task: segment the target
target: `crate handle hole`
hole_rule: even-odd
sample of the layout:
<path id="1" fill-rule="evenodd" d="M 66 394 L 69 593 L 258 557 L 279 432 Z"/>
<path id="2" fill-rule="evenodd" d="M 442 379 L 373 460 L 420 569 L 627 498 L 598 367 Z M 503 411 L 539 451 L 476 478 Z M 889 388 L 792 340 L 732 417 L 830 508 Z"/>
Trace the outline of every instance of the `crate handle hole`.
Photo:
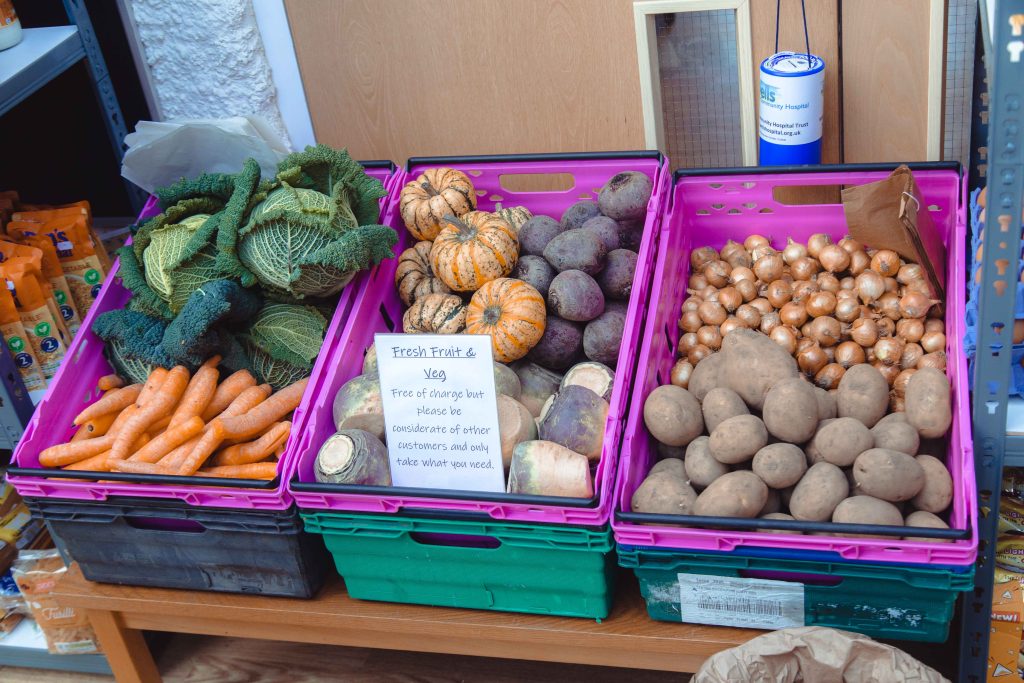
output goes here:
<path id="1" fill-rule="evenodd" d="M 182 519 L 173 519 L 153 517 L 125 516 L 126 523 L 134 528 L 149 530 L 168 531 L 188 533 L 202 533 L 207 530 L 202 524 L 194 520 Z"/>
<path id="2" fill-rule="evenodd" d="M 840 195 L 843 185 L 825 185 L 780 185 L 772 188 L 772 199 L 780 204 L 790 206 L 798 206 L 832 204 L 838 204 L 840 200 Z"/>
<path id="3" fill-rule="evenodd" d="M 426 532 L 412 532 L 409 537 L 414 541 L 422 545 L 475 548 L 480 549 L 495 549 L 501 546 L 500 540 L 494 537 L 488 536 L 467 535 Z"/>
<path id="4" fill-rule="evenodd" d="M 570 173 L 524 173 L 522 174 L 501 174 L 498 179 L 501 188 L 510 192 L 536 192 L 569 191 L 576 187 L 576 181 L 574 175 Z"/>
<path id="5" fill-rule="evenodd" d="M 710 215 L 710 211 L 706 209 L 699 209 L 696 211 L 696 215 L 701 216 L 706 216 Z"/>
<path id="6" fill-rule="evenodd" d="M 744 578 L 750 578 L 787 581 L 792 582 L 797 582 L 809 585 L 833 586 L 840 585 L 843 581 L 843 577 L 837 576 L 818 575 L 810 574 L 796 574 L 788 572 L 765 570 L 740 570 L 739 575 Z"/>

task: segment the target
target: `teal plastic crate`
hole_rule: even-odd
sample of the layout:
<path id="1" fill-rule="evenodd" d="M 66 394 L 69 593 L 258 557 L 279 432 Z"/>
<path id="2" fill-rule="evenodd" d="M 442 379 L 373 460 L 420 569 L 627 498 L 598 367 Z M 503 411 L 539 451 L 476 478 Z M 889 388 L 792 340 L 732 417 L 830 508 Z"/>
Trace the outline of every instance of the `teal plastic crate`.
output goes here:
<path id="1" fill-rule="evenodd" d="M 875 638 L 931 642 L 945 642 L 958 594 L 972 589 L 974 572 L 958 573 L 938 569 L 897 566 L 759 558 L 720 554 L 704 554 L 627 548 L 620 546 L 618 550 L 619 563 L 636 574 L 650 616 L 655 620 L 681 622 L 682 618 L 680 575 L 698 575 L 783 581 L 803 588 L 804 625 L 825 626 L 858 632 Z"/>
<path id="2" fill-rule="evenodd" d="M 358 599 L 601 619 L 608 615 L 613 600 L 615 576 L 618 570 L 610 527 L 597 530 L 583 528 L 410 517 L 359 515 L 302 511 L 307 531 L 322 535 L 350 596 Z"/>

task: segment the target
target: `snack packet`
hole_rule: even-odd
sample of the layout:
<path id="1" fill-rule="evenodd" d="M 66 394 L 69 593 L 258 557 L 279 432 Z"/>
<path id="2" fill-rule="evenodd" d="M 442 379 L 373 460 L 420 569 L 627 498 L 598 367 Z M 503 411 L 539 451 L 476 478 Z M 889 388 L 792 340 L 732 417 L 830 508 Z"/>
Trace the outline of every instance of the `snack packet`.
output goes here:
<path id="1" fill-rule="evenodd" d="M 56 218 L 73 217 L 81 215 L 86 216 L 86 229 L 92 241 L 92 245 L 103 266 L 103 273 L 109 272 L 111 265 L 110 257 L 98 236 L 93 228 L 91 207 L 88 201 L 84 200 L 77 202 L 57 206 L 35 205 L 17 203 L 18 210 L 12 214 L 11 220 L 45 223 Z M 14 218 L 15 214 L 19 218 Z"/>
<path id="2" fill-rule="evenodd" d="M 38 277 L 46 295 L 47 304 L 59 324 L 65 344 L 69 345 L 74 333 L 67 320 L 75 323 L 74 332 L 80 327 L 80 321 L 71 301 L 66 282 L 53 246 L 45 236 L 34 236 L 25 239 L 35 241 L 40 247 L 9 241 L 9 238 L 0 240 L 0 262 L 15 261 L 27 262 Z M 63 287 L 64 291 L 59 291 L 56 287 Z"/>
<path id="3" fill-rule="evenodd" d="M 38 249 L 41 253 L 41 266 L 42 274 L 52 287 L 55 300 L 62 318 L 71 335 L 75 335 L 81 326 L 82 321 L 71 294 L 70 287 L 62 269 L 56 249 L 51 241 L 45 235 L 33 235 L 25 237 L 22 244 Z M 5 249 L 0 242 L 0 253 Z"/>
<path id="4" fill-rule="evenodd" d="M 12 567 L 12 575 L 30 611 L 46 638 L 49 651 L 54 654 L 89 654 L 101 651 L 98 641 L 85 612 L 59 603 L 51 594 L 66 570 L 58 551 L 54 549 L 33 551 L 22 551 Z"/>
<path id="5" fill-rule="evenodd" d="M 51 379 L 56 373 L 67 349 L 59 337 L 57 322 L 46 304 L 43 292 L 36 278 L 22 266 L 16 263 L 0 263 L 0 273 L 6 281 L 6 287 L 13 298 L 30 344 L 39 362 L 44 378 Z"/>
<path id="6" fill-rule="evenodd" d="M 46 381 L 42 373 L 39 361 L 29 340 L 11 294 L 5 286 L 0 288 L 0 331 L 26 388 L 35 403 L 46 390 Z"/>

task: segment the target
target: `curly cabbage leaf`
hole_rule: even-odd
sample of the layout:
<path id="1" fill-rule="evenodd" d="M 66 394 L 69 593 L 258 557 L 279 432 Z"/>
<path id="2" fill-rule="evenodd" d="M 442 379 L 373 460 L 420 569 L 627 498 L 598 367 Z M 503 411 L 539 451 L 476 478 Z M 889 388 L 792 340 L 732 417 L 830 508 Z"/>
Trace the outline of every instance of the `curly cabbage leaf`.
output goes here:
<path id="1" fill-rule="evenodd" d="M 240 335 L 240 341 L 249 360 L 251 371 L 259 382 L 268 384 L 276 391 L 282 389 L 295 382 L 310 375 L 313 365 L 305 366 L 295 365 L 287 361 L 274 358 L 248 335 Z"/>
<path id="2" fill-rule="evenodd" d="M 387 195 L 380 181 L 367 175 L 361 165 L 344 150 L 337 150 L 322 144 L 289 155 L 279 163 L 278 179 L 292 186 L 308 188 L 332 197 L 331 224 L 340 228 L 352 228 L 362 225 L 376 224 L 379 220 L 379 200 Z"/>
<path id="3" fill-rule="evenodd" d="M 258 294 L 252 290 L 241 287 L 237 282 L 230 280 L 217 280 L 201 285 L 190 297 L 179 313 L 167 326 L 161 340 L 162 351 L 175 361 L 189 367 L 197 367 L 213 354 L 228 355 L 232 341 L 228 329 L 253 317 L 260 309 L 262 302 Z"/>
<path id="4" fill-rule="evenodd" d="M 239 339 L 250 361 L 254 373 L 260 381 L 270 383 L 276 390 L 309 375 L 321 347 L 327 326 L 327 320 L 314 307 L 286 304 L 272 303 L 264 306 L 256 316 L 244 334 L 239 335 Z"/>
<path id="5" fill-rule="evenodd" d="M 150 371 L 157 366 L 171 368 L 176 363 L 161 348 L 161 341 L 167 326 L 166 321 L 140 312 L 124 309 L 105 312 L 97 317 L 92 326 L 92 331 L 105 342 L 105 350 L 108 360 L 118 373 L 135 381 L 144 382 Z"/>

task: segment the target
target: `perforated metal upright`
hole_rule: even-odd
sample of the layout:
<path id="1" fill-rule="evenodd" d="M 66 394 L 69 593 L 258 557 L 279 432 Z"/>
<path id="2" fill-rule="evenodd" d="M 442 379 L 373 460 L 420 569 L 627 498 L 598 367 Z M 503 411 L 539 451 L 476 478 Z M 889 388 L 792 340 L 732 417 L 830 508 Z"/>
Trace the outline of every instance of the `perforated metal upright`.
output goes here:
<path id="1" fill-rule="evenodd" d="M 995 23 L 991 26 L 989 124 L 987 182 L 988 186 L 977 342 L 972 411 L 979 506 L 979 551 L 975 590 L 965 598 L 961 637 L 960 682 L 979 683 L 986 678 L 993 584 L 994 559 L 1003 466 L 1007 439 L 1007 404 L 1009 388 L 1015 293 L 1020 259 L 1022 200 L 1024 196 L 1024 0 L 995 0 Z"/>

